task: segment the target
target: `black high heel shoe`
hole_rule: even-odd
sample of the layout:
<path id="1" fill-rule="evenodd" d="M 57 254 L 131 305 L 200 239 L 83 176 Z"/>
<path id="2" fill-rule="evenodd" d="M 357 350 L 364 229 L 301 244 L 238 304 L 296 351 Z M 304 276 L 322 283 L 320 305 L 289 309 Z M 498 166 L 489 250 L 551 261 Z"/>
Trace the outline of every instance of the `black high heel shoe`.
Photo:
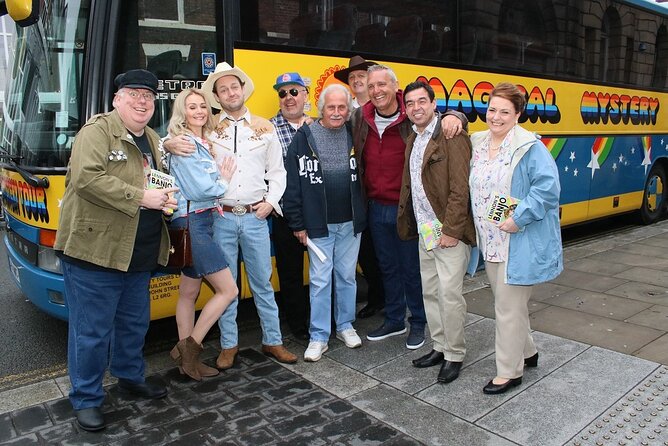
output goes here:
<path id="1" fill-rule="evenodd" d="M 538 363 L 538 359 L 539 355 L 537 351 L 533 356 L 524 359 L 524 367 L 534 368 L 537 367 Z"/>
<path id="2" fill-rule="evenodd" d="M 513 387 L 519 386 L 522 382 L 522 376 L 517 378 L 511 379 L 502 384 L 494 384 L 492 379 L 483 389 L 483 393 L 488 394 L 500 394 L 504 393 Z"/>

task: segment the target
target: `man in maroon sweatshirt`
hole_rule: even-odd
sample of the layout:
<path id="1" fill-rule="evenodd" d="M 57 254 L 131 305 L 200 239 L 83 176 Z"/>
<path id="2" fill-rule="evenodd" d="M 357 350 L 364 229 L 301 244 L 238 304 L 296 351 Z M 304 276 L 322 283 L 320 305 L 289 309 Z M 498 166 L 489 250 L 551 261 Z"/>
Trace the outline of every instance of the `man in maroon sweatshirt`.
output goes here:
<path id="1" fill-rule="evenodd" d="M 375 341 L 406 333 L 405 319 L 407 306 L 410 312 L 409 320 L 410 330 L 406 343 L 408 349 L 417 349 L 425 343 L 424 331 L 426 320 L 422 295 L 417 239 L 405 241 L 400 239 L 397 232 L 397 213 L 407 138 L 413 131 L 406 114 L 396 74 L 388 67 L 383 65 L 375 65 L 368 68 L 368 86 L 370 101 L 355 111 L 352 119 L 354 144 L 369 202 L 368 221 L 382 275 L 386 295 L 385 318 L 383 325 L 367 334 L 367 340 Z M 467 123 L 465 116 L 457 111 L 448 111 L 441 124 L 446 136 L 450 137 L 459 132 Z"/>

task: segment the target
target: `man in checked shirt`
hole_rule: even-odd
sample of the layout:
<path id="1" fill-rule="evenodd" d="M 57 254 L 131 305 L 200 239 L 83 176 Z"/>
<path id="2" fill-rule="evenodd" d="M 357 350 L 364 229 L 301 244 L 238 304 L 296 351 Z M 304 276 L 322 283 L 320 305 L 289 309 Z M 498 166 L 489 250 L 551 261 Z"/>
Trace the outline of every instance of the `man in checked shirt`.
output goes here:
<path id="1" fill-rule="evenodd" d="M 310 340 L 308 328 L 309 314 L 309 296 L 304 286 L 304 247 L 294 235 L 283 216 L 274 211 L 272 215 L 272 235 L 281 292 L 279 303 L 280 312 L 287 322 L 293 335 L 297 338 L 303 340 Z M 288 148 L 298 128 L 305 124 L 310 124 L 313 120 L 303 112 L 308 98 L 308 88 L 299 73 L 289 72 L 278 76 L 273 88 L 277 91 L 279 100 L 279 112 L 269 120 L 275 126 L 282 149 L 284 163 Z"/>

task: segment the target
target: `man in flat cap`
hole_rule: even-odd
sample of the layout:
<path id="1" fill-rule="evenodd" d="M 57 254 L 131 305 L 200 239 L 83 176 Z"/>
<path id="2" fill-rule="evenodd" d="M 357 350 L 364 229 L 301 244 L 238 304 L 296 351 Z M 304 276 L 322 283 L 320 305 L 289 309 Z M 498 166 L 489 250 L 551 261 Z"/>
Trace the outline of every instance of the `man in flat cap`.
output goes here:
<path id="1" fill-rule="evenodd" d="M 88 431 L 96 431 L 106 427 L 101 408 L 105 395 L 102 384 L 106 367 L 118 378 L 118 392 L 151 399 L 164 397 L 168 392 L 163 385 L 145 383 L 143 349 L 150 318 L 149 283 L 152 271 L 168 261 L 169 238 L 162 211 L 176 209 L 176 200 L 167 195 L 177 189 L 146 189 L 145 180 L 151 169 L 159 169 L 158 134 L 146 126 L 153 114 L 158 81 L 154 74 L 144 70 L 131 70 L 118 76 L 115 81 L 117 91 L 113 100 L 114 111 L 92 117 L 76 135 L 66 177 L 66 188 L 61 207 L 59 228 L 54 246 L 62 261 L 66 302 L 69 310 L 68 371 L 72 388 L 69 395 L 79 427 Z"/>

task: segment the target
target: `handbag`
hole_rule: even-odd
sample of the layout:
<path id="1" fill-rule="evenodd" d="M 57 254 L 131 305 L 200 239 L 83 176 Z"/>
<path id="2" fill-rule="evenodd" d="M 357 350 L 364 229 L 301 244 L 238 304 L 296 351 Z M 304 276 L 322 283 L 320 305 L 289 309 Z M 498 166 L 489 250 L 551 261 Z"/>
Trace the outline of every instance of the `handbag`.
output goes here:
<path id="1" fill-rule="evenodd" d="M 189 226 L 189 200 L 187 203 L 186 224 L 185 228 L 168 228 L 170 241 L 169 256 L 167 268 L 181 270 L 184 268 L 193 266 L 193 264 Z"/>

